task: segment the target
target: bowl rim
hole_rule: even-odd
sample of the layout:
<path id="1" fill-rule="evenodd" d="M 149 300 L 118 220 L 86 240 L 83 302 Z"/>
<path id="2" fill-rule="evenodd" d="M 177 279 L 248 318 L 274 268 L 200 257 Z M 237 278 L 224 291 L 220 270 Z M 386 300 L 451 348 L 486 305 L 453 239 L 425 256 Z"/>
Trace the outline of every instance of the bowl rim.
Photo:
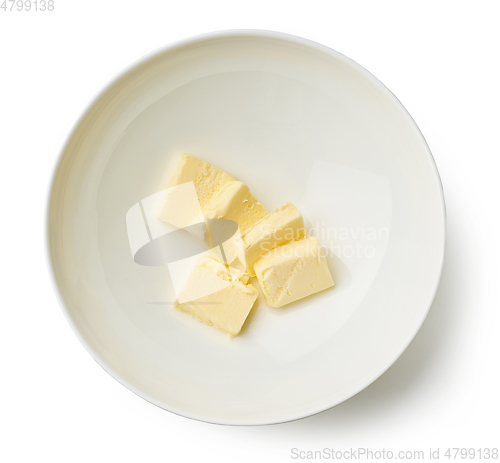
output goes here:
<path id="1" fill-rule="evenodd" d="M 91 98 L 70 130 L 63 143 L 52 169 L 46 194 L 45 203 L 44 238 L 44 248 L 47 267 L 52 286 L 61 310 L 77 338 L 96 362 L 112 377 L 122 385 L 143 399 L 164 410 L 183 417 L 212 424 L 240 426 L 251 426 L 281 424 L 306 418 L 328 410 L 353 397 L 380 378 L 398 359 L 414 339 L 426 319 L 435 298 L 441 280 L 447 244 L 446 242 L 447 216 L 443 185 L 435 160 L 425 138 L 415 121 L 400 100 L 374 75 L 355 61 L 330 47 L 300 36 L 271 30 L 259 29 L 227 29 L 200 34 L 172 42 L 147 53 L 117 73 L 103 85 L 97 93 Z M 339 401 L 287 419 L 257 420 L 247 421 L 210 419 L 170 407 L 149 396 L 125 380 L 105 364 L 83 337 L 68 311 L 56 280 L 54 265 L 51 255 L 50 230 L 50 209 L 56 177 L 69 144 L 82 122 L 92 109 L 118 81 L 138 67 L 166 52 L 214 39 L 220 38 L 229 39 L 240 37 L 249 37 L 282 40 L 307 47 L 326 54 L 341 61 L 363 75 L 374 84 L 400 107 L 408 118 L 427 153 L 438 184 L 443 232 L 438 276 L 426 308 L 414 331 L 403 346 L 384 367 L 361 386 Z"/>

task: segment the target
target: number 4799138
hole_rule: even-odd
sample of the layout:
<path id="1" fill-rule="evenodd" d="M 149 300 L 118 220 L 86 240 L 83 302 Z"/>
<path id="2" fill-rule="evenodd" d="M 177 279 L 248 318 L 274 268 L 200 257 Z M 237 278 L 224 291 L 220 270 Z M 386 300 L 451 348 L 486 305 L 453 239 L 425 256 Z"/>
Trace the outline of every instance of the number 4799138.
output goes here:
<path id="1" fill-rule="evenodd" d="M 0 5 L 0 10 L 7 11 L 54 11 L 54 0 L 4 0 Z"/>

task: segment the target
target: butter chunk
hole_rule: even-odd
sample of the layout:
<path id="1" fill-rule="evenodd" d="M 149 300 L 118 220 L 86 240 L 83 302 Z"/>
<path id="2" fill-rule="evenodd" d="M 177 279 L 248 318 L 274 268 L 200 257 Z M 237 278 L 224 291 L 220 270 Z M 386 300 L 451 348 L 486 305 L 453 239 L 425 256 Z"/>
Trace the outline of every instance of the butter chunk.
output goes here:
<path id="1" fill-rule="evenodd" d="M 180 228 L 185 228 L 191 225 L 199 224 L 204 222 L 204 217 L 193 182 L 189 182 L 168 188 L 165 192 L 158 214 L 158 218 L 163 221 Z"/>
<path id="2" fill-rule="evenodd" d="M 245 232 L 253 224 L 267 215 L 267 211 L 255 198 L 246 184 L 235 180 L 231 175 L 216 167 L 191 155 L 183 154 L 175 172 L 171 180 L 167 194 L 158 213 L 158 219 L 176 226 L 181 222 L 177 217 L 182 217 L 182 223 L 194 224 L 199 217 L 197 204 L 205 219 L 227 219 L 235 221 L 238 225 L 241 233 Z M 197 202 L 190 196 L 179 194 L 174 195 L 169 190 L 183 184 L 194 185 Z"/>
<path id="3" fill-rule="evenodd" d="M 205 207 L 203 211 L 206 217 L 210 219 L 219 218 L 229 219 L 237 222 L 241 232 L 245 231 L 252 225 L 267 215 L 266 209 L 257 201 L 246 184 L 238 181 L 231 181 L 224 185 Z"/>
<path id="4" fill-rule="evenodd" d="M 272 249 L 292 241 L 305 237 L 305 231 L 303 219 L 299 211 L 291 203 L 287 203 L 271 213 L 254 224 L 243 236 L 245 251 L 246 266 L 249 273 L 254 276 L 254 265 L 257 260 Z"/>
<path id="5" fill-rule="evenodd" d="M 280 246 L 268 252 L 257 261 L 254 266 L 255 273 L 260 284 L 267 303 L 273 307 L 280 307 L 333 286 L 335 286 L 326 261 L 317 238 L 309 237 Z"/>
<path id="6" fill-rule="evenodd" d="M 198 200 L 202 209 L 207 205 L 223 186 L 234 179 L 233 177 L 222 170 L 208 163 L 193 156 L 184 153 L 170 182 L 169 187 L 175 186 L 189 182 L 193 182 L 198 196 Z"/>
<path id="7" fill-rule="evenodd" d="M 199 320 L 220 330 L 232 336 L 236 336 L 240 331 L 258 295 L 257 289 L 248 283 L 248 275 L 241 271 L 224 265 L 210 257 L 204 256 L 197 260 L 183 288 L 178 296 L 177 308 L 190 314 Z"/>

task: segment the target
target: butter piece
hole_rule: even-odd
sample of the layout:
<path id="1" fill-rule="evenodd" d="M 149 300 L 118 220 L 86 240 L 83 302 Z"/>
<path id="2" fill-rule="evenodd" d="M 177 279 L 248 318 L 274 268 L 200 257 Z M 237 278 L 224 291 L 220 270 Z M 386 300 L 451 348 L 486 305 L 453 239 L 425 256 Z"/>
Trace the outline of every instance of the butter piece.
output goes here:
<path id="1" fill-rule="evenodd" d="M 204 209 L 211 200 L 226 183 L 234 180 L 233 177 L 222 170 L 208 163 L 193 156 L 184 153 L 170 182 L 169 187 L 171 187 L 193 181 L 195 186 L 201 208 Z"/>
<path id="2" fill-rule="evenodd" d="M 248 275 L 240 270 L 226 266 L 211 257 L 204 256 L 196 261 L 192 271 L 178 297 L 177 308 L 190 314 L 199 320 L 220 330 L 232 336 L 236 336 L 240 331 L 258 295 L 257 289 L 248 283 Z"/>
<path id="3" fill-rule="evenodd" d="M 233 220 L 237 223 L 242 233 L 255 223 L 267 215 L 267 211 L 255 198 L 246 184 L 238 181 L 231 181 L 223 185 L 217 193 L 213 195 L 210 201 L 203 209 L 205 216 L 210 219 L 217 218 L 221 218 Z"/>
<path id="4" fill-rule="evenodd" d="M 193 182 L 202 212 L 207 219 L 221 218 L 233 220 L 238 223 L 241 232 L 245 231 L 252 225 L 267 214 L 266 209 L 258 202 L 244 183 L 237 181 L 227 173 L 216 167 L 191 155 L 183 154 L 180 162 L 171 180 L 169 188 L 189 182 Z M 159 211 L 158 218 L 171 224 L 171 218 L 179 215 L 179 209 L 183 209 L 183 201 L 165 201 Z"/>
<path id="5" fill-rule="evenodd" d="M 163 198 L 158 214 L 158 218 L 163 221 L 180 228 L 185 228 L 191 225 L 204 224 L 204 217 L 193 182 L 189 182 L 166 189 Z"/>
<path id="6" fill-rule="evenodd" d="M 292 241 L 302 238 L 306 235 L 304 225 L 303 219 L 299 211 L 291 203 L 287 203 L 254 224 L 243 236 L 243 240 L 245 248 L 245 257 L 247 270 L 252 276 L 255 275 L 253 266 L 257 260 L 272 249 Z"/>
<path id="7" fill-rule="evenodd" d="M 232 181 L 224 185 L 216 196 L 213 197 L 209 204 L 205 207 L 204 212 L 205 217 L 209 219 L 219 219 L 223 218 L 232 220 L 238 224 L 238 232 L 232 237 L 223 243 L 222 245 L 227 263 L 233 263 L 237 256 L 241 263 L 245 266 L 244 244 L 241 238 L 241 232 L 249 228 L 255 223 L 267 215 L 267 211 L 263 207 L 255 198 L 250 191 L 247 185 L 238 181 Z M 218 258 L 219 251 L 213 256 Z"/>
<path id="8" fill-rule="evenodd" d="M 233 220 L 239 227 L 233 236 L 222 244 L 227 262 L 232 263 L 237 257 L 244 264 L 244 252 L 241 234 L 251 227 L 255 223 L 267 215 L 267 211 L 256 199 L 250 191 L 247 185 L 234 179 L 231 175 L 212 165 L 191 155 L 183 154 L 171 181 L 164 199 L 158 213 L 158 219 L 180 228 L 197 223 L 206 219 L 224 219 Z M 221 253 L 216 251 L 214 255 L 218 258 Z"/>
<path id="9" fill-rule="evenodd" d="M 254 270 L 268 304 L 273 307 L 280 307 L 333 286 L 334 283 L 317 238 L 309 237 L 280 246 L 262 256 L 254 265 Z"/>

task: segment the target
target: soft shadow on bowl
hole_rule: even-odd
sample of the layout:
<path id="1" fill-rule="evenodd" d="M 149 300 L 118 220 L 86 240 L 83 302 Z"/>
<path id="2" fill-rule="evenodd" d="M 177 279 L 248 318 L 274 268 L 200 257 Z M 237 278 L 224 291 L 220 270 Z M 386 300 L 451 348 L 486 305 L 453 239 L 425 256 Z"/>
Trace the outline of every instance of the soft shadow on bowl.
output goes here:
<path id="1" fill-rule="evenodd" d="M 404 401 L 412 400 L 412 395 L 417 394 L 424 396 L 423 387 L 441 389 L 446 381 L 451 381 L 441 367 L 446 361 L 447 349 L 454 341 L 459 318 L 468 308 L 462 303 L 464 287 L 457 285 L 457 281 L 465 281 L 465 269 L 461 252 L 462 246 L 456 233 L 448 238 L 446 253 L 441 280 L 432 306 L 428 316 L 414 339 L 393 366 L 371 385 L 350 399 L 326 411 L 307 418 L 286 424 L 287 432 L 293 430 L 301 433 L 316 432 L 321 428 L 329 431 L 349 427 L 355 428 L 362 423 L 375 425 L 382 414 L 387 415 L 401 406 Z M 448 225 L 452 221 L 448 215 Z"/>
<path id="2" fill-rule="evenodd" d="M 353 433 L 358 434 L 361 428 L 374 429 L 384 417 L 396 416 L 398 409 L 402 408 L 407 401 L 426 401 L 426 394 L 438 393 L 446 382 L 453 381 L 442 367 L 446 363 L 449 350 L 453 348 L 460 317 L 467 309 L 463 302 L 465 288 L 456 284 L 457 281 L 464 281 L 466 270 L 462 255 L 463 244 L 458 235 L 459 226 L 453 227 L 448 213 L 448 227 L 454 229 L 454 233 L 447 241 L 447 247 L 442 276 L 431 310 L 417 335 L 397 361 L 377 380 L 358 394 L 342 403 L 323 412 L 306 418 L 274 426 L 246 427 L 244 432 L 252 432 L 259 439 L 274 439 L 280 437 L 289 442 L 298 442 L 308 438 L 308 434 L 315 439 L 331 439 L 339 436 Z M 240 432 L 241 428 L 235 427 L 233 432 Z"/>

